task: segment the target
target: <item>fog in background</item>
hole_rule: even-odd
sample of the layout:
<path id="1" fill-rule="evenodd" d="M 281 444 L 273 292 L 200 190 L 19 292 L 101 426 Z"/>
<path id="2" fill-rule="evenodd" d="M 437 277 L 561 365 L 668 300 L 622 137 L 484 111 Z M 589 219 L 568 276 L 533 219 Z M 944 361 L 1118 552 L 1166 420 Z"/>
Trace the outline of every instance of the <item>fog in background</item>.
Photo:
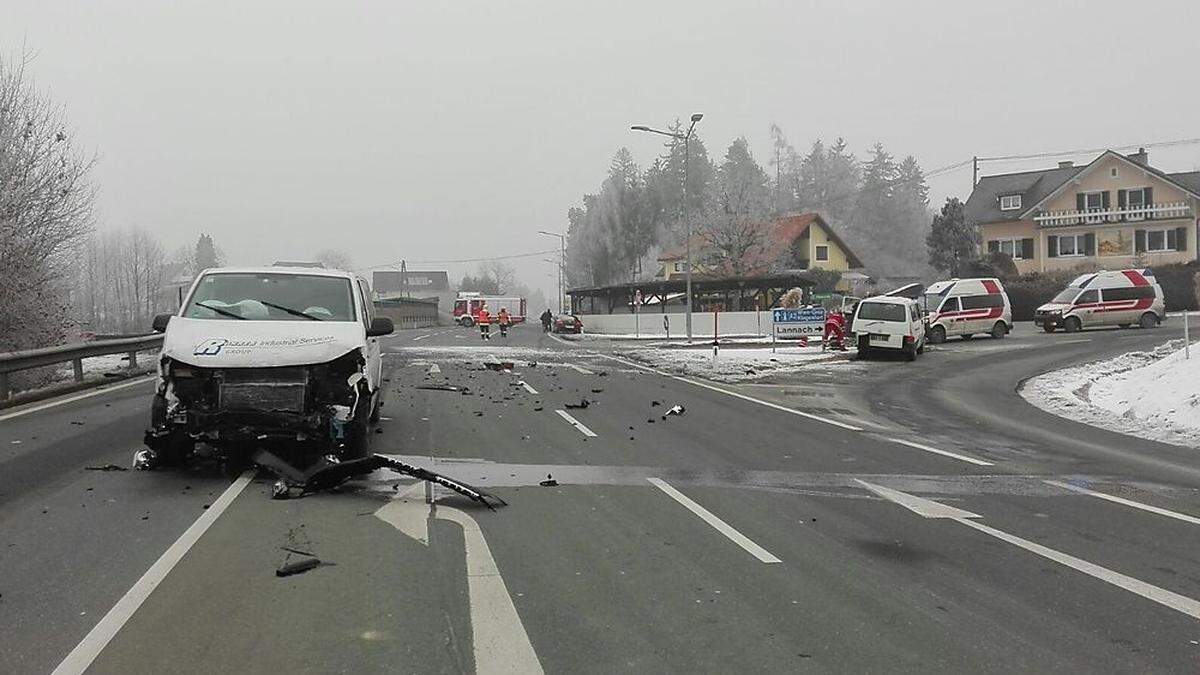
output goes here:
<path id="1" fill-rule="evenodd" d="M 194 244 L 200 232 L 210 233 L 233 265 L 311 258 L 323 248 L 343 249 L 360 269 L 404 258 L 416 261 L 512 254 L 558 247 L 538 229 L 566 232 L 566 210 L 599 184 L 615 151 L 624 144 L 644 166 L 661 150 L 660 138 L 627 130 L 633 122 L 662 126 L 697 111 L 706 114 L 698 129 L 715 157 L 742 134 L 765 167 L 769 157 L 768 126 L 777 122 L 801 153 L 816 138 L 845 137 L 861 158 L 877 140 L 899 155 L 914 154 L 926 172 L 972 157 L 1137 144 L 1199 136 L 1200 91 L 1194 84 L 1198 3 L 888 2 L 387 2 L 63 2 L 8 0 L 0 13 L 0 48 L 8 58 L 30 52 L 36 85 L 65 107 L 81 145 L 97 150 L 100 227 L 146 226 L 169 247 Z M 1200 145 L 1153 149 L 1150 162 L 1169 171 L 1200 169 Z M 931 206 L 970 192 L 970 167 L 930 179 Z M 554 268 L 539 256 L 516 262 L 521 282 L 552 292 Z M 1054 165 L 1058 159 L 984 165 L 983 174 Z M 413 263 L 410 268 L 449 268 L 455 279 L 475 266 Z"/>

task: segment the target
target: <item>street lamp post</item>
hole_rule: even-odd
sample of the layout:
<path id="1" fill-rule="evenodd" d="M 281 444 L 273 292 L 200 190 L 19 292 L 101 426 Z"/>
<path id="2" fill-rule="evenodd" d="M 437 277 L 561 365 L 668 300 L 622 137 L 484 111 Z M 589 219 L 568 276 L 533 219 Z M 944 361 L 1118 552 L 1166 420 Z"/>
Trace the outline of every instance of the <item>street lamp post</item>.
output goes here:
<path id="1" fill-rule="evenodd" d="M 563 302 L 564 292 L 563 281 L 563 277 L 565 265 L 565 235 L 558 233 L 543 231 L 538 231 L 539 234 L 556 237 L 560 239 L 560 256 L 558 280 L 558 306 L 560 314 L 564 314 L 565 310 Z"/>
<path id="2" fill-rule="evenodd" d="M 685 134 L 656 129 L 643 125 L 631 125 L 631 130 L 640 131 L 665 135 L 676 139 L 683 140 L 685 149 L 685 158 L 683 170 L 683 183 L 681 211 L 681 218 L 684 222 L 685 238 L 685 311 L 686 339 L 689 344 L 692 340 L 692 280 L 691 231 L 688 208 L 688 173 L 690 162 L 690 138 L 693 134 L 695 126 L 704 116 L 700 113 L 695 113 L 690 117 L 691 124 Z"/>

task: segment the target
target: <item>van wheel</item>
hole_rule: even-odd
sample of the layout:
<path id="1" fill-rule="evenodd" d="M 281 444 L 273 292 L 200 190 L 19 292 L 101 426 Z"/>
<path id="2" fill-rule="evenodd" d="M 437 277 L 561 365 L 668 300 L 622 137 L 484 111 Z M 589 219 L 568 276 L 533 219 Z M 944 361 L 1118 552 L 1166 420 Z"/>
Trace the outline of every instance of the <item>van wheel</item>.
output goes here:
<path id="1" fill-rule="evenodd" d="M 930 329 L 929 336 L 929 342 L 933 344 L 940 344 L 945 342 L 946 338 L 946 331 L 944 327 L 939 325 L 935 325 Z"/>
<path id="2" fill-rule="evenodd" d="M 468 328 L 472 327 L 475 323 L 472 317 L 468 316 L 464 316 L 461 320 L 461 325 Z"/>
<path id="3" fill-rule="evenodd" d="M 990 334 L 993 339 L 1001 339 L 1005 337 L 1008 332 L 1007 326 L 1003 321 L 999 321 L 994 324 Z"/>
<path id="4" fill-rule="evenodd" d="M 923 353 L 925 349 L 925 341 L 922 341 L 918 346 L 916 352 L 918 354 L 923 354 Z"/>
<path id="5" fill-rule="evenodd" d="M 1077 317 L 1071 316 L 1073 317 L 1068 317 L 1064 320 L 1063 325 L 1065 332 L 1072 333 L 1080 331 L 1082 327 L 1080 319 Z"/>
<path id="6" fill-rule="evenodd" d="M 910 362 L 915 361 L 917 354 L 917 349 L 914 344 L 912 345 L 905 350 L 905 356 L 906 360 Z"/>
<path id="7" fill-rule="evenodd" d="M 1159 322 L 1158 316 L 1152 312 L 1148 312 L 1141 315 L 1139 323 L 1140 327 L 1144 329 L 1148 329 L 1156 327 Z"/>
<path id="8" fill-rule="evenodd" d="M 1043 325 L 1043 330 L 1047 333 L 1053 333 L 1056 329 L 1054 325 L 1048 322 Z"/>

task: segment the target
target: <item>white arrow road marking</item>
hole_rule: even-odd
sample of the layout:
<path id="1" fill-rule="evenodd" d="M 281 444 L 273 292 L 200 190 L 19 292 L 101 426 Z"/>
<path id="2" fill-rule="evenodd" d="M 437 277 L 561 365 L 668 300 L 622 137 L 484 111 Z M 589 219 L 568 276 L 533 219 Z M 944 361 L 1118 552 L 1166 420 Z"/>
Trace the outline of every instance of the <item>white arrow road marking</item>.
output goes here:
<path id="1" fill-rule="evenodd" d="M 432 375 L 436 374 L 440 374 L 441 372 L 440 366 L 435 363 L 430 366 L 428 370 L 428 374 Z"/>
<path id="2" fill-rule="evenodd" d="M 79 674 L 83 673 L 181 559 L 253 479 L 256 471 L 252 469 L 240 475 L 157 560 L 53 671 L 54 675 Z"/>
<path id="3" fill-rule="evenodd" d="M 971 520 L 980 516 L 963 510 L 856 479 L 865 488 L 884 498 L 927 518 L 942 518 L 949 519 L 1100 580 L 1128 591 L 1196 619 L 1200 619 L 1200 601 L 1170 591 L 1047 547 Z"/>
<path id="4" fill-rule="evenodd" d="M 650 476 L 647 481 L 654 485 L 705 521 L 715 529 L 764 563 L 780 563 L 781 560 L 745 536 L 721 519 L 661 479 Z"/>
<path id="5" fill-rule="evenodd" d="M 542 668 L 479 526 L 469 514 L 454 507 L 426 505 L 419 496 L 424 484 L 417 483 L 377 511 L 374 515 L 424 545 L 429 546 L 428 519 L 437 518 L 458 523 L 463 528 L 475 668 L 477 673 L 543 673 Z"/>
<path id="6" fill-rule="evenodd" d="M 582 433 L 584 436 L 591 437 L 595 437 L 598 435 L 590 429 L 564 410 L 557 408 L 556 413 Z"/>
<path id="7" fill-rule="evenodd" d="M 571 363 L 566 363 L 565 365 L 581 374 L 586 375 L 594 375 L 593 371 L 587 369 L 578 365 Z"/>
<path id="8" fill-rule="evenodd" d="M 1059 481 L 1045 480 L 1047 484 L 1127 506 L 1190 523 L 1200 525 L 1200 518 L 1123 498 L 1094 491 Z"/>
<path id="9" fill-rule="evenodd" d="M 969 463 L 981 466 L 992 466 L 994 463 L 960 454 L 943 450 L 926 445 L 898 438 L 888 437 L 887 440 L 931 453 L 948 457 Z"/>

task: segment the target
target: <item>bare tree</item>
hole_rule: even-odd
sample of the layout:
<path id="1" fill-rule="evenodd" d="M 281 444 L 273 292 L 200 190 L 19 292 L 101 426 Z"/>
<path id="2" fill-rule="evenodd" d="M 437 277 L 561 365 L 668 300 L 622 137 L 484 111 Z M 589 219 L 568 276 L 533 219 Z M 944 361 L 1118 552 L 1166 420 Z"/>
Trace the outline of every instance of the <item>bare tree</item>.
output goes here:
<path id="1" fill-rule="evenodd" d="M 41 346 L 65 340 L 69 323 L 69 276 L 74 256 L 92 226 L 94 192 L 88 179 L 96 159 L 82 155 L 73 145 L 61 109 L 35 90 L 26 75 L 28 57 L 14 64 L 0 58 L 0 308 L 0 351 Z"/>
<path id="2" fill-rule="evenodd" d="M 494 281 L 499 293 L 511 293 L 515 284 L 516 276 L 515 269 L 509 264 L 499 260 L 490 260 L 481 264 L 479 268 L 479 274 Z"/>
<path id="3" fill-rule="evenodd" d="M 351 257 L 344 251 L 337 249 L 324 249 L 315 256 L 316 261 L 321 263 L 328 268 L 343 270 L 349 270 L 354 266 Z"/>

